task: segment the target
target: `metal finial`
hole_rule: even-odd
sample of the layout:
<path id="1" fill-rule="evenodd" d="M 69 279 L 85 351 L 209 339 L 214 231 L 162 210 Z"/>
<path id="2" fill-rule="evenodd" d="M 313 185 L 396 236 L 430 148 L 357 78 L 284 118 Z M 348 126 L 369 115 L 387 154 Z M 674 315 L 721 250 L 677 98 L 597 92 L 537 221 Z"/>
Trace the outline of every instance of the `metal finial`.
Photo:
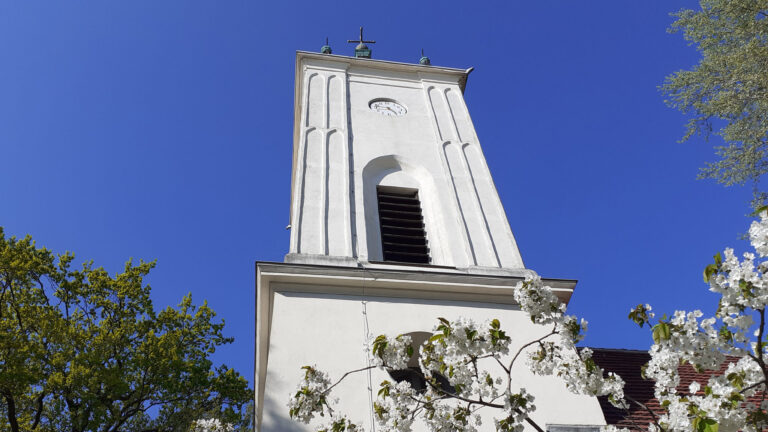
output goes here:
<path id="1" fill-rule="evenodd" d="M 348 40 L 348 43 L 359 43 L 355 48 L 355 57 L 362 58 L 371 58 L 371 51 L 365 43 L 377 43 L 372 40 L 365 41 L 363 35 L 363 25 L 360 28 L 360 33 L 359 40 Z"/>
<path id="2" fill-rule="evenodd" d="M 332 50 L 330 46 L 328 41 L 328 37 L 326 37 L 325 45 L 321 47 L 321 53 L 326 54 L 332 54 Z"/>
<path id="3" fill-rule="evenodd" d="M 424 55 L 424 51 L 422 47 L 421 52 L 421 57 L 419 61 L 419 64 L 424 65 L 431 65 L 431 62 L 429 58 Z"/>

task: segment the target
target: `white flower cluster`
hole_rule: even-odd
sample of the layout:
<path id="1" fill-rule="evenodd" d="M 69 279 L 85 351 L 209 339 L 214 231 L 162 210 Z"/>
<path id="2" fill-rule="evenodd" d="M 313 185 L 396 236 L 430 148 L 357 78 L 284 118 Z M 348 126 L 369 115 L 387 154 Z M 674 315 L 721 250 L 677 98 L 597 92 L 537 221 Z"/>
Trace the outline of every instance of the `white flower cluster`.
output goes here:
<path id="1" fill-rule="evenodd" d="M 341 415 L 333 414 L 331 419 L 328 424 L 320 426 L 318 429 L 318 432 L 362 432 L 362 428 L 357 425 L 353 423 L 345 416 Z"/>
<path id="2" fill-rule="evenodd" d="M 194 421 L 190 429 L 190 432 L 231 432 L 234 430 L 232 425 L 226 423 L 222 423 L 220 420 L 213 418 L 209 419 L 201 419 Z"/>
<path id="3" fill-rule="evenodd" d="M 745 253 L 740 262 L 731 248 L 715 256 L 715 263 L 707 266 L 704 273 L 712 291 L 720 295 L 719 306 L 714 316 L 704 319 L 701 311 L 676 311 L 670 319 L 664 317 L 653 326 L 654 344 L 649 351 L 651 358 L 645 370 L 646 377 L 655 380 L 655 395 L 667 410 L 652 427 L 671 432 L 695 429 L 709 431 L 724 430 L 758 431 L 768 428 L 767 404 L 750 402 L 749 398 L 766 390 L 766 348 L 765 309 L 768 302 L 768 262 L 756 262 L 755 254 Z M 762 212 L 759 221 L 753 222 L 749 230 L 751 243 L 760 258 L 768 257 L 768 214 Z M 710 371 L 706 382 L 692 382 L 686 392 L 677 390 L 681 382 L 678 367 L 682 364 L 690 364 L 698 371 Z M 715 372 L 725 363 L 729 363 L 724 373 Z M 753 317 L 761 319 L 758 324 Z"/>
<path id="4" fill-rule="evenodd" d="M 412 410 L 418 397 L 407 381 L 403 381 L 394 385 L 387 380 L 382 385 L 382 389 L 379 393 L 381 397 L 374 405 L 374 409 L 377 421 L 383 432 L 391 432 L 410 431 L 414 418 L 412 414 Z"/>
<path id="5" fill-rule="evenodd" d="M 425 416 L 425 421 L 430 430 L 438 432 L 449 431 L 477 432 L 482 423 L 479 415 L 473 414 L 464 406 L 460 406 L 453 404 L 442 403 L 434 405 L 434 409 L 429 415 Z"/>
<path id="6" fill-rule="evenodd" d="M 327 408 L 330 412 L 327 396 L 327 392 L 331 384 L 327 374 L 317 369 L 316 366 L 303 366 L 304 378 L 299 384 L 297 390 L 291 397 L 288 404 L 289 412 L 290 417 L 303 423 L 309 423 L 316 414 L 323 416 Z"/>
<path id="7" fill-rule="evenodd" d="M 750 239 L 752 245 L 761 258 L 768 256 L 768 223 L 765 222 L 768 218 L 768 211 L 760 211 L 760 221 L 753 221 L 748 232 Z"/>
<path id="8" fill-rule="evenodd" d="M 611 403 L 620 408 L 626 407 L 623 390 L 624 382 L 620 377 L 612 373 L 607 374 L 591 360 L 592 351 L 586 348 L 578 352 L 574 344 L 583 339 L 587 326 L 587 322 L 565 314 L 565 305 L 555 296 L 550 287 L 544 285 L 540 277 L 530 277 L 515 287 L 515 298 L 522 310 L 528 313 L 534 323 L 545 325 L 553 325 L 552 337 L 548 340 L 539 340 L 538 349 L 531 350 L 528 357 L 529 367 L 535 373 L 542 375 L 556 375 L 563 379 L 568 389 L 573 393 L 597 396 L 608 395 Z"/>
<path id="9" fill-rule="evenodd" d="M 548 286 L 545 286 L 538 275 L 528 278 L 523 282 L 518 283 L 515 287 L 514 294 L 515 301 L 519 304 L 521 309 L 529 314 L 533 322 L 537 324 L 550 324 L 559 322 L 563 317 L 567 306 L 558 299 Z"/>
<path id="10" fill-rule="evenodd" d="M 387 338 L 384 334 L 370 339 L 367 345 L 370 346 L 373 354 L 373 365 L 377 367 L 398 370 L 406 368 L 409 360 L 413 352 L 412 341 L 411 337 L 407 335 L 400 335 L 394 338 Z"/>
<path id="11" fill-rule="evenodd" d="M 427 376 L 431 377 L 438 373 L 446 377 L 458 394 L 468 397 L 478 395 L 488 399 L 492 399 L 498 396 L 498 390 L 492 381 L 489 386 L 487 376 L 493 381 L 492 375 L 487 371 L 479 369 L 478 361 L 482 358 L 492 358 L 499 359 L 508 353 L 510 340 L 506 335 L 500 334 L 495 338 L 491 333 L 495 331 L 493 322 L 488 322 L 481 328 L 472 320 L 460 318 L 451 322 L 444 319 L 433 329 L 436 333 L 421 351 L 420 359 L 421 367 Z"/>
<path id="12" fill-rule="evenodd" d="M 504 411 L 509 414 L 507 418 L 495 419 L 495 426 L 497 431 L 502 432 L 522 432 L 524 429 L 523 423 L 531 412 L 535 411 L 534 397 L 528 393 L 525 389 L 521 389 L 519 393 L 512 393 L 508 389 L 504 396 Z"/>

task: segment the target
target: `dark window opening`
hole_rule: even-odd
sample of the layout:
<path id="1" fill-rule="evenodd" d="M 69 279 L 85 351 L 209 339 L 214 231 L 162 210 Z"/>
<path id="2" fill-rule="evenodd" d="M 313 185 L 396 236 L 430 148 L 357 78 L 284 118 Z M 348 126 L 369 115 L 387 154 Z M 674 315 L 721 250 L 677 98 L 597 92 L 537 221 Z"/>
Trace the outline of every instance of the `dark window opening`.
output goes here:
<path id="1" fill-rule="evenodd" d="M 381 233 L 383 260 L 388 261 L 422 264 L 430 264 L 429 252 L 420 203 L 417 191 L 410 191 L 401 189 L 377 188 L 379 219 Z"/>
<path id="2" fill-rule="evenodd" d="M 404 334 L 411 337 L 411 344 L 414 349 L 413 353 L 407 364 L 407 368 L 398 370 L 386 369 L 391 378 L 398 383 L 407 381 L 413 389 L 419 393 L 425 392 L 429 385 L 440 391 L 445 395 L 456 395 L 456 389 L 450 383 L 449 379 L 438 372 L 433 370 L 431 374 L 432 380 L 428 383 L 427 378 L 422 370 L 419 366 L 419 356 L 421 347 L 433 334 L 429 332 L 412 332 Z"/>

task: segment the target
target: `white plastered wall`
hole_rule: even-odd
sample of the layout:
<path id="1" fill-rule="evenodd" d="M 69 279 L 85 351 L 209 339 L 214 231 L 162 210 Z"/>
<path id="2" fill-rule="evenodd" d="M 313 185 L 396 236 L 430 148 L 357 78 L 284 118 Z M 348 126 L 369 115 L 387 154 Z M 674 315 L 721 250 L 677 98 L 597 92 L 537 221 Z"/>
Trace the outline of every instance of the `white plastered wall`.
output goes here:
<path id="1" fill-rule="evenodd" d="M 513 306 L 483 303 L 340 295 L 302 292 L 302 285 L 277 285 L 272 308 L 271 340 L 281 342 L 271 344 L 266 379 L 267 392 L 263 404 L 261 431 L 266 432 L 308 431 L 313 429 L 289 419 L 286 405 L 290 394 L 295 391 L 302 374 L 301 366 L 314 365 L 329 373 L 332 381 L 342 376 L 345 372 L 366 366 L 365 342 L 366 326 L 372 335 L 385 334 L 393 335 L 415 331 L 431 330 L 440 316 L 449 319 L 463 317 L 482 322 L 497 317 L 514 342 L 513 349 L 546 333 L 548 329 L 533 325 L 528 317 Z M 521 363 L 513 371 L 516 385 L 524 387 L 535 396 L 537 409 L 532 418 L 539 424 L 603 425 L 605 421 L 596 398 L 572 395 L 560 380 L 534 376 Z M 350 376 L 333 391 L 334 396 L 339 398 L 342 412 L 370 430 L 371 398 L 375 399 L 380 383 L 389 378 L 386 373 L 377 369 L 370 376 L 371 392 L 367 373 L 358 373 Z M 483 430 L 494 430 L 491 410 L 480 410 L 483 415 Z M 487 369 L 492 372 L 498 370 L 488 363 Z M 426 430 L 420 425 L 414 431 Z"/>

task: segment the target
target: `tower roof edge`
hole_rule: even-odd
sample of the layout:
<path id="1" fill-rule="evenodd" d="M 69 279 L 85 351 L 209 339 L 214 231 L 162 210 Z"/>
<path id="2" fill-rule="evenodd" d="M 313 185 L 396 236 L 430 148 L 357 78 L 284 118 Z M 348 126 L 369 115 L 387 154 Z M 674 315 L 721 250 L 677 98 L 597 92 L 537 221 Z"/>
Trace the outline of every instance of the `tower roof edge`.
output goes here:
<path id="1" fill-rule="evenodd" d="M 432 74 L 439 74 L 457 76 L 459 81 L 462 92 L 464 92 L 468 75 L 475 68 L 471 68 L 464 69 L 440 66 L 417 64 L 375 59 L 352 57 L 335 54 L 326 54 L 297 50 L 296 53 L 296 63 L 297 71 L 304 59 L 314 59 L 323 61 L 340 62 L 350 65 L 360 66 L 388 70 L 397 70 L 405 72 L 428 72 Z"/>

